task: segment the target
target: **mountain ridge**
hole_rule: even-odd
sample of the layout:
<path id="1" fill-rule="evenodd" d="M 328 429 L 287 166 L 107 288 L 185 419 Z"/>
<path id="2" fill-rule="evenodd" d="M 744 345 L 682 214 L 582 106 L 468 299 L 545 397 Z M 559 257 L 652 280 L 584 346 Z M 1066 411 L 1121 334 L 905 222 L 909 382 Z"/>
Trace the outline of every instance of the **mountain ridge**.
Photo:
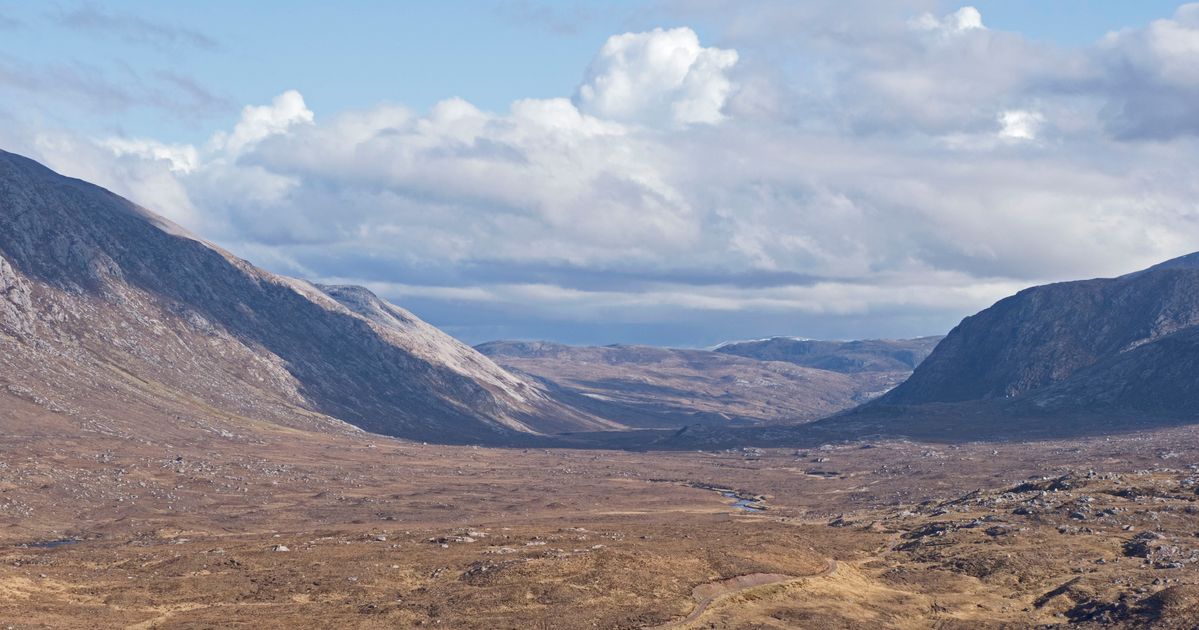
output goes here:
<path id="1" fill-rule="evenodd" d="M 875 404 L 912 404 L 998 398 L 1014 398 L 1065 379 L 1078 370 L 1199 322 L 1199 268 L 1155 267 L 1122 277 L 1058 283 L 1025 289 L 972 316 L 953 329 L 908 380 L 878 400 Z"/>
<path id="2" fill-rule="evenodd" d="M 1024 289 L 967 318 L 955 327 L 905 382 L 873 401 L 809 425 L 814 431 L 832 435 L 901 435 L 915 439 L 976 440 L 1043 439 L 1120 433 L 1199 421 L 1199 263 L 1199 254 L 1192 254 L 1117 277 L 1061 282 Z"/>
<path id="3" fill-rule="evenodd" d="M 794 337 L 773 337 L 756 340 L 723 343 L 713 351 L 762 360 L 783 361 L 809 367 L 845 373 L 855 373 L 875 371 L 911 371 L 924 360 L 943 337 L 938 335 L 911 339 L 872 339 L 841 341 L 831 341 Z"/>
<path id="4" fill-rule="evenodd" d="M 187 233 L 168 221 L 100 187 L 59 175 L 27 158 L 0 151 L 0 319 L 6 355 L 15 363 L 21 355 L 33 362 L 47 352 L 74 358 L 57 363 L 59 370 L 70 371 L 72 360 L 88 365 L 99 385 L 104 383 L 98 365 L 110 365 L 228 408 L 270 407 L 273 419 L 314 413 L 378 433 L 416 439 L 458 442 L 506 442 L 567 429 L 603 429 L 612 424 L 560 404 L 534 385 L 512 375 L 464 345 L 410 315 L 390 311 L 391 326 L 380 320 L 388 310 L 375 298 L 376 319 L 362 315 L 310 283 L 269 273 Z"/>

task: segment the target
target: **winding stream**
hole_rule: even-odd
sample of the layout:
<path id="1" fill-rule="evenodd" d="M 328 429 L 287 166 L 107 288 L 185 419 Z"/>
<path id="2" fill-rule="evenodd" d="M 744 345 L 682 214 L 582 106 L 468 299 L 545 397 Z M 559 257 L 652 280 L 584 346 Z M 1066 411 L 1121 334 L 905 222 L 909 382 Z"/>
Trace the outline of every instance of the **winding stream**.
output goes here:
<path id="1" fill-rule="evenodd" d="M 742 495 L 734 491 L 727 491 L 717 490 L 724 498 L 734 499 L 733 508 L 744 511 L 758 513 L 763 512 L 767 509 L 758 498 Z"/>

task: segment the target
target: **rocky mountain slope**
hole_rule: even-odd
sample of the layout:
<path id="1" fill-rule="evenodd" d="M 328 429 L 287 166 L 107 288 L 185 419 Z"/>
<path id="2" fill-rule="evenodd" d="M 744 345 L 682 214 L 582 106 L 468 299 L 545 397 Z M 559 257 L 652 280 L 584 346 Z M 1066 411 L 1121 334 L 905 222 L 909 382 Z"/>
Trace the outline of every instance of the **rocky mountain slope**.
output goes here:
<path id="1" fill-rule="evenodd" d="M 344 431 L 350 425 L 378 433 L 432 441 L 509 443 L 537 433 L 612 428 L 616 425 L 553 401 L 544 389 L 516 376 L 408 313 L 354 287 L 321 287 L 268 273 L 194 237 L 161 218 L 99 187 L 57 174 L 26 158 L 0 151 L 0 393 L 95 418 L 96 424 L 114 428 L 135 406 L 180 422 L 189 417 L 211 419 L 233 415 L 257 421 Z M 152 432 L 153 426 L 123 428 L 127 433 Z"/>
<path id="2" fill-rule="evenodd" d="M 780 361 L 764 361 L 718 352 L 625 345 L 579 347 L 547 342 L 500 341 L 483 344 L 475 348 L 504 367 L 539 379 L 577 406 L 634 428 L 675 427 L 698 424 L 717 426 L 808 422 L 873 398 L 900 383 L 910 370 L 857 370 L 848 374 Z"/>
<path id="3" fill-rule="evenodd" d="M 867 372 L 910 372 L 926 358 L 943 337 L 931 336 L 921 338 L 901 340 L 877 340 L 827 341 L 779 337 L 761 340 L 730 342 L 715 348 L 716 352 L 768 361 L 783 361 L 803 366 L 851 374 Z"/>
<path id="4" fill-rule="evenodd" d="M 1199 255 L 1190 255 L 1121 277 L 1060 283 L 1026 289 L 965 320 L 946 337 L 905 383 L 846 417 L 829 419 L 828 426 L 894 415 L 891 428 L 904 424 L 909 431 L 992 434 L 996 431 L 1058 433 L 1126 430 L 1149 423 L 1199 420 L 1199 267 Z"/>
<path id="5" fill-rule="evenodd" d="M 1146 352 L 1128 354 L 1199 324 L 1199 267 L 1182 259 L 1122 277 L 1061 283 L 1027 289 L 967 319 L 954 329 L 909 379 L 878 402 L 885 404 L 912 404 L 1020 397 L 1070 379 L 1085 368 L 1092 368 L 1090 378 L 1107 362 L 1125 363 Z"/>

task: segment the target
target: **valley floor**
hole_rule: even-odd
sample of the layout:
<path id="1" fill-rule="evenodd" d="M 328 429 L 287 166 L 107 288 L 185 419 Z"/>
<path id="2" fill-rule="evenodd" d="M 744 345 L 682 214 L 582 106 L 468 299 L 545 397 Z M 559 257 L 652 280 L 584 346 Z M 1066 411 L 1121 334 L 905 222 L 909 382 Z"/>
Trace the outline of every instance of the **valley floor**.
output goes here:
<path id="1" fill-rule="evenodd" d="M 330 435 L 272 428 L 249 437 L 225 432 L 189 444 L 56 432 L 53 417 L 6 423 L 0 475 L 0 628 L 183 627 L 703 628 L 1016 627 L 1078 623 L 1191 628 L 1199 618 L 1199 469 L 1193 429 L 1061 443 L 937 445 L 899 441 L 839 443 L 813 449 L 656 453 L 451 447 L 406 443 L 365 435 Z M 741 509 L 721 489 L 758 502 L 763 511 Z"/>

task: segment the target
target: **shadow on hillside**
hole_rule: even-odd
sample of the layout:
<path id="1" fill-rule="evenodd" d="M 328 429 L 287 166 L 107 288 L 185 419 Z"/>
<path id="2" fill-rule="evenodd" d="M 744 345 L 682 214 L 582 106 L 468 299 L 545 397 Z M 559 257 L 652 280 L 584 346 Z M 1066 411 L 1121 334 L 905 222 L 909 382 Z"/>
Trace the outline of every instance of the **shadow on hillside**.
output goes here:
<path id="1" fill-rule="evenodd" d="M 447 368 L 428 363 L 384 341 L 364 320 L 325 309 L 284 285 L 264 279 L 245 261 L 230 259 L 202 243 L 161 230 L 135 205 L 104 189 L 79 180 L 62 177 L 31 160 L 0 151 L 0 199 L 13 200 L 13 207 L 0 209 L 0 250 L 23 275 L 73 293 L 82 293 L 113 302 L 120 299 L 107 289 L 110 282 L 122 282 L 161 298 L 165 307 L 186 319 L 196 315 L 227 331 L 251 348 L 259 347 L 280 357 L 300 385 L 301 394 L 319 411 L 375 433 L 446 443 L 513 443 L 516 434 L 479 422 L 472 412 L 493 413 L 494 400 L 480 384 Z M 467 405 L 469 412 L 427 392 L 433 385 Z"/>

